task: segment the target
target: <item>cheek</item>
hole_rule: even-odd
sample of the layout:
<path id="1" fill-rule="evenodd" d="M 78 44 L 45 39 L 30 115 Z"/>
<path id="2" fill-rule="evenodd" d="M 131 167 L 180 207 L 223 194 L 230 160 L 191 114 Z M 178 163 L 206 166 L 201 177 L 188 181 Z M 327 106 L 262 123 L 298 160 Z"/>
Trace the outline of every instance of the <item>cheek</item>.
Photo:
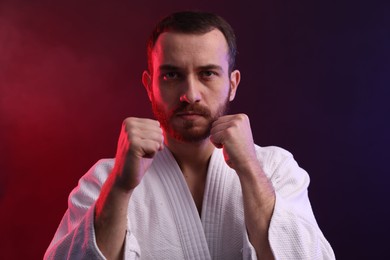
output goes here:
<path id="1" fill-rule="evenodd" d="M 178 102 L 179 98 L 178 99 L 176 94 L 171 91 L 168 91 L 167 88 L 163 89 L 164 88 L 160 86 L 159 88 L 158 86 L 153 89 L 154 102 L 155 101 L 161 107 L 163 107 L 169 110 L 173 108 L 175 108 L 175 106 Z"/>
<path id="2" fill-rule="evenodd" d="M 218 88 L 214 89 L 212 95 L 211 92 L 209 96 L 213 96 L 214 98 L 213 102 L 217 103 L 221 103 L 225 101 L 225 100 L 229 98 L 231 91 L 229 83 L 225 82 Z"/>
<path id="3" fill-rule="evenodd" d="M 162 90 L 161 85 L 159 81 L 159 79 L 156 75 L 156 73 L 153 74 L 152 89 L 152 93 L 155 101 L 159 103 L 164 102 L 162 101 L 166 99 L 165 94 Z"/>

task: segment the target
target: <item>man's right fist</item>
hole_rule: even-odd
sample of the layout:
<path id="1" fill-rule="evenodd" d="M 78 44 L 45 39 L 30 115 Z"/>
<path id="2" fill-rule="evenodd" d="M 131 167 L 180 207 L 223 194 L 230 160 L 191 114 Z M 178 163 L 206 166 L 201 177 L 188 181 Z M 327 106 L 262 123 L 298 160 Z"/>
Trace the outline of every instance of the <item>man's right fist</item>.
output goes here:
<path id="1" fill-rule="evenodd" d="M 163 133 L 159 122 L 155 120 L 149 119 L 129 117 L 124 120 L 118 142 L 115 164 L 112 174 L 116 174 L 115 185 L 120 188 L 129 191 L 133 190 L 141 181 L 145 173 L 151 164 L 154 156 L 159 150 L 163 149 Z"/>

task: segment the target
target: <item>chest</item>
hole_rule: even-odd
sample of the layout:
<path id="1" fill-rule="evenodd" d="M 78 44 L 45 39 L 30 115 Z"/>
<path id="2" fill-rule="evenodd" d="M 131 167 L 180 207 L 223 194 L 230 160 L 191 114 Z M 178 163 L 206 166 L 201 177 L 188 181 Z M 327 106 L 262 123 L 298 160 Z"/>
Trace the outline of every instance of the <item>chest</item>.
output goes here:
<path id="1" fill-rule="evenodd" d="M 198 172 L 194 171 L 190 172 L 186 171 L 188 172 L 183 172 L 183 175 L 189 191 L 191 194 L 196 207 L 199 214 L 200 217 L 202 209 L 205 190 L 206 184 L 207 171 L 202 172 Z"/>
<path id="2" fill-rule="evenodd" d="M 158 171 L 147 173 L 141 184 L 133 194 L 128 211 L 129 229 L 136 237 L 141 249 L 141 258 L 152 259 L 161 258 L 162 255 L 169 256 L 168 259 L 240 259 L 243 239 L 245 233 L 245 229 L 241 190 L 238 181 L 230 175 L 226 178 L 215 177 L 208 175 L 203 184 L 194 182 L 188 185 L 181 172 L 182 180 L 177 176 L 173 178 L 167 177 L 170 173 Z M 195 190 L 203 185 L 203 193 L 192 193 L 191 189 Z M 225 171 L 223 174 L 232 174 Z"/>

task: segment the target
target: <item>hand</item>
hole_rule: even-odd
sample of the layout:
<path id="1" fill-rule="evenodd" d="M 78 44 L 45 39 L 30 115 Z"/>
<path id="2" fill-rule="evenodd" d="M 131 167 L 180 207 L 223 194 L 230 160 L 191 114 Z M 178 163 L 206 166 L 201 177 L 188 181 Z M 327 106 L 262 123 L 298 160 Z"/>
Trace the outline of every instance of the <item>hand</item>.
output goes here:
<path id="1" fill-rule="evenodd" d="M 216 120 L 212 125 L 210 137 L 211 142 L 218 148 L 222 148 L 226 163 L 238 173 L 245 171 L 251 168 L 251 164 L 255 163 L 258 164 L 249 119 L 247 115 L 243 114 L 237 114 L 235 115 L 229 115 L 223 116 Z"/>
<path id="2" fill-rule="evenodd" d="M 242 189 L 246 230 L 251 243 L 255 248 L 259 259 L 274 259 L 268 237 L 268 232 L 275 203 L 275 193 L 272 185 L 262 170 L 260 163 L 257 158 L 250 125 L 248 117 L 244 114 L 222 116 L 213 123 L 210 136 L 211 142 L 218 148 L 222 148 L 226 163 L 235 170 L 239 177 Z"/>
<path id="3" fill-rule="evenodd" d="M 138 118 L 126 118 L 123 123 L 118 143 L 115 164 L 113 172 L 116 176 L 115 185 L 128 191 L 133 190 L 141 181 L 145 173 L 151 164 L 154 156 L 157 152 L 163 148 L 163 133 L 158 121 L 150 119 Z"/>

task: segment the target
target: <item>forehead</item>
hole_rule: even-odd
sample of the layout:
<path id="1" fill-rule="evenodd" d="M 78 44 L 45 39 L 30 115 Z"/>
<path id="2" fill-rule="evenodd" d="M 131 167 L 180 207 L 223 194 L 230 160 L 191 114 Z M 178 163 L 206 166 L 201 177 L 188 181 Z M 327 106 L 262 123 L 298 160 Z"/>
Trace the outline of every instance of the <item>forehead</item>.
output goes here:
<path id="1" fill-rule="evenodd" d="M 215 29 L 211 31 L 203 34 L 193 34 L 173 32 L 165 32 L 160 35 L 156 43 L 152 53 L 153 65 L 154 68 L 163 64 L 171 64 L 177 66 L 201 66 L 207 64 L 215 64 L 223 67 L 228 66 L 228 46 L 224 35 L 219 30 Z"/>

